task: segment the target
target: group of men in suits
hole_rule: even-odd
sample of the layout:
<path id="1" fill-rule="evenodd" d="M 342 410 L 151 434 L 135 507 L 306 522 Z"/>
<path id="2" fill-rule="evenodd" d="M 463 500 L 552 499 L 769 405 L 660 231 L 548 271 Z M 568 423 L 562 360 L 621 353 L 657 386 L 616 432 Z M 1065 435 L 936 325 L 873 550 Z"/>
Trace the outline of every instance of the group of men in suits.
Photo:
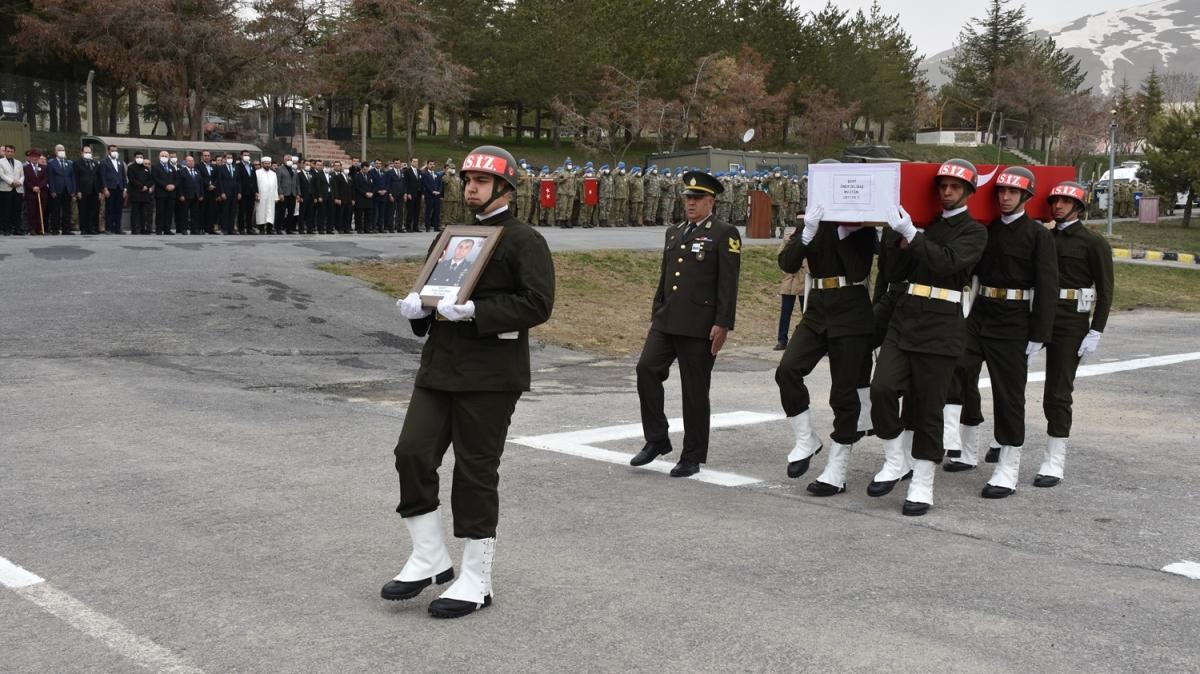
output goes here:
<path id="1" fill-rule="evenodd" d="M 434 160 L 428 160 L 423 167 L 415 156 L 407 163 L 395 158 L 388 165 L 379 159 L 369 162 L 352 159 L 348 172 L 353 188 L 353 207 L 355 232 L 366 233 L 436 231 L 441 229 L 441 208 L 445 193 L 445 173 L 437 171 Z"/>

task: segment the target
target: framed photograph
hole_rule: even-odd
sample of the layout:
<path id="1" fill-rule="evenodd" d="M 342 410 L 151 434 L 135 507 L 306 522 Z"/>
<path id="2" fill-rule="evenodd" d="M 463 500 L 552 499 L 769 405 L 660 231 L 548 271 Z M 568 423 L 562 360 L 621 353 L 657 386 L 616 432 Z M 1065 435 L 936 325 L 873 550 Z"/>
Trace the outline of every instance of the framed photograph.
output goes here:
<path id="1" fill-rule="evenodd" d="M 465 303 L 470 297 L 503 232 L 503 228 L 453 225 L 442 229 L 428 258 L 423 266 L 412 291 L 421 296 L 423 306 L 434 308 L 443 297 L 454 296 L 457 304 Z"/>

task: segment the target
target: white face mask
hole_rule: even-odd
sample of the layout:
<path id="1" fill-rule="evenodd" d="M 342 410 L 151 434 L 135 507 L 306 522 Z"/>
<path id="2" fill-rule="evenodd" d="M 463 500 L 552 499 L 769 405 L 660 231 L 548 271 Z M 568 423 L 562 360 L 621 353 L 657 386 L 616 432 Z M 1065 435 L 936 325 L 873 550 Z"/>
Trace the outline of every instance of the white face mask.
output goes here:
<path id="1" fill-rule="evenodd" d="M 173 164 L 173 165 L 178 163 L 178 161 L 177 157 L 171 157 L 170 159 L 170 163 Z"/>
<path id="2" fill-rule="evenodd" d="M 324 173 L 328 174 L 332 172 L 330 168 L 326 167 L 322 169 Z"/>
<path id="3" fill-rule="evenodd" d="M 117 151 L 114 151 L 110 152 L 110 157 L 113 159 L 118 159 L 119 157 L 119 152 Z"/>
<path id="4" fill-rule="evenodd" d="M 625 170 L 624 169 L 620 169 L 619 172 L 619 174 L 623 175 L 625 174 Z"/>
<path id="5" fill-rule="evenodd" d="M 144 162 L 144 158 L 140 157 L 138 157 L 134 160 L 137 165 L 142 165 Z"/>
<path id="6" fill-rule="evenodd" d="M 56 151 L 56 157 L 60 159 L 65 159 L 66 155 L 65 151 Z"/>
<path id="7" fill-rule="evenodd" d="M 248 155 L 243 155 L 242 157 L 242 161 L 248 163 L 250 162 L 250 156 Z"/>
<path id="8" fill-rule="evenodd" d="M 92 153 L 88 152 L 87 152 L 82 155 L 84 159 L 91 159 L 92 157 Z"/>
<path id="9" fill-rule="evenodd" d="M 293 162 L 290 160 L 289 160 L 285 162 L 285 164 L 287 167 L 291 167 L 293 166 Z"/>

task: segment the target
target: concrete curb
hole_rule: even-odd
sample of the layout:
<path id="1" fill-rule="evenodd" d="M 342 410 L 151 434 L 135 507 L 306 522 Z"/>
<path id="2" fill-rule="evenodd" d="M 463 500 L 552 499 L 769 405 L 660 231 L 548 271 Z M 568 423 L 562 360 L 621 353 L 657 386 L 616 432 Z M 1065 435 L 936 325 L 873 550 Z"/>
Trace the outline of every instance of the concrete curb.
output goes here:
<path id="1" fill-rule="evenodd" d="M 1157 261 L 1175 262 L 1183 264 L 1195 264 L 1200 263 L 1197 254 L 1129 248 L 1112 248 L 1113 259 Z"/>

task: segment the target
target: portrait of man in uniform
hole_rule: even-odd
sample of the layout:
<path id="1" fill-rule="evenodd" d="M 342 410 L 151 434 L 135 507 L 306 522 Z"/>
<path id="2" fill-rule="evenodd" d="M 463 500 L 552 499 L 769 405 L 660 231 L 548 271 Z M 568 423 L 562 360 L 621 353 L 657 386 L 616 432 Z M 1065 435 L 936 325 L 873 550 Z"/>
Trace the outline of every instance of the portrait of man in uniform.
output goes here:
<path id="1" fill-rule="evenodd" d="M 452 237 L 441 259 L 437 264 L 427 284 L 435 286 L 460 287 L 478 255 L 477 245 L 478 239 L 471 237 Z"/>
<path id="2" fill-rule="evenodd" d="M 487 262 L 499 236 L 499 232 L 482 230 L 478 227 L 457 225 L 445 228 L 430 248 L 426 261 L 414 289 L 432 307 L 443 297 L 457 297 L 462 293 L 470 293 Z"/>

